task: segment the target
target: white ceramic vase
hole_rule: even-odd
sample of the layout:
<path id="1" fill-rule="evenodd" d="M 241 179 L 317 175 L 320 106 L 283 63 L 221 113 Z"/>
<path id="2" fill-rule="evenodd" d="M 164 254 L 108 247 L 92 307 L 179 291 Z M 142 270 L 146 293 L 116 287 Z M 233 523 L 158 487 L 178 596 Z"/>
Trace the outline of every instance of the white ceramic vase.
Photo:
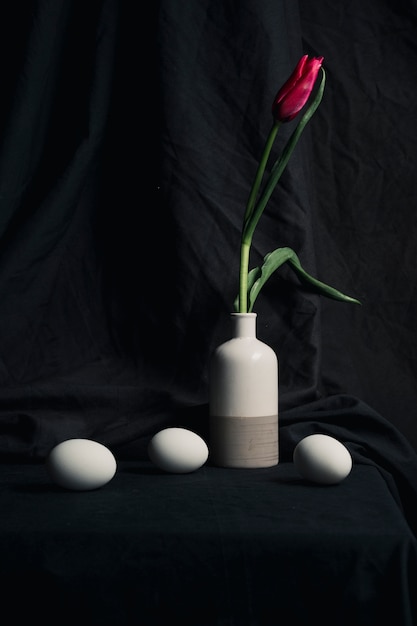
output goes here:
<path id="1" fill-rule="evenodd" d="M 257 313 L 231 313 L 232 338 L 219 346 L 213 353 L 210 363 L 209 394 L 209 439 L 210 461 L 213 465 L 232 468 L 262 468 L 277 465 L 279 460 L 278 429 L 278 360 L 276 354 L 272 348 L 257 338 L 256 327 Z"/>

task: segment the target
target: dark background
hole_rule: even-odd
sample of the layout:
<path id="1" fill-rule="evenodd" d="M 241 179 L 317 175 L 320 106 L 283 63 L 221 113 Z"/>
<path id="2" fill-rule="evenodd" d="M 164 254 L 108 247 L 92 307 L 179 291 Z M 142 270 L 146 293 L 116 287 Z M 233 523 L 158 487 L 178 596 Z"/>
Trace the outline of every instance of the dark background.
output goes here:
<path id="1" fill-rule="evenodd" d="M 339 394 L 359 398 L 396 426 L 417 449 L 417 272 L 416 268 L 417 2 L 375 0 L 347 2 L 296 0 L 160 0 L 152 10 L 116 0 L 81 2 L 43 0 L 0 5 L 1 89 L 0 114 L 0 459 L 41 461 L 55 444 L 69 437 L 89 437 L 110 446 L 121 458 L 144 458 L 148 438 L 165 425 L 204 426 L 207 415 L 209 357 L 216 346 L 229 337 L 229 316 L 237 290 L 240 232 L 247 195 L 270 126 L 272 99 L 303 53 L 323 57 L 327 80 L 323 101 L 303 135 L 255 233 L 251 267 L 277 246 L 294 247 L 307 271 L 361 301 L 362 307 L 336 302 L 306 292 L 286 267 L 272 277 L 257 300 L 258 336 L 274 348 L 280 361 L 280 412 Z M 280 132 L 275 149 L 282 147 L 294 126 L 288 123 Z"/>

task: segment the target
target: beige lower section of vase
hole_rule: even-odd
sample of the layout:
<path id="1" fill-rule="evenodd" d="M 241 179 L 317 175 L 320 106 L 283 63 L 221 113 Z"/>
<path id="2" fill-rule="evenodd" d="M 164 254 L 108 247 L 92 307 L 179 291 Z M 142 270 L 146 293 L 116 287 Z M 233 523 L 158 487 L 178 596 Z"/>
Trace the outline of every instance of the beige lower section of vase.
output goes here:
<path id="1" fill-rule="evenodd" d="M 233 468 L 263 468 L 277 465 L 279 460 L 278 431 L 278 415 L 248 417 L 210 416 L 210 433 L 211 449 L 209 461 L 218 466 Z"/>

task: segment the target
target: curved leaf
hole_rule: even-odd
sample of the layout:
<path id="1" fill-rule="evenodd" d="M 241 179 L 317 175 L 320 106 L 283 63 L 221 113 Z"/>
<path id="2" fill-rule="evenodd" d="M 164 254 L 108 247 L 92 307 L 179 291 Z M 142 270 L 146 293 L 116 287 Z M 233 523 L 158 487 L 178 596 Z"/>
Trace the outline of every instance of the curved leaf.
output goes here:
<path id="1" fill-rule="evenodd" d="M 358 304 L 361 305 L 360 301 L 347 295 L 315 278 L 304 270 L 296 253 L 290 247 L 283 247 L 275 250 L 267 254 L 264 258 L 263 266 L 254 268 L 249 272 L 248 281 L 248 288 L 249 312 L 253 311 L 253 306 L 260 291 L 266 282 L 275 271 L 286 262 L 297 275 L 301 283 L 314 292 L 327 297 L 338 301 Z M 235 307 L 238 302 L 238 297 L 235 301 Z"/>

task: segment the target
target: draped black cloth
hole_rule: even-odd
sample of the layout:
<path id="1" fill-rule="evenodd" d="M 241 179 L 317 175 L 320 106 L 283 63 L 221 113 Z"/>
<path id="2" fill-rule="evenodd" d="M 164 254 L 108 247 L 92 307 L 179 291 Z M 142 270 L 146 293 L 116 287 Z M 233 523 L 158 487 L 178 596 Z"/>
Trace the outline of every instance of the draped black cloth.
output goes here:
<path id="1" fill-rule="evenodd" d="M 7 459 L 43 459 L 54 443 L 71 436 L 88 436 L 141 457 L 146 439 L 162 426 L 176 423 L 183 412 L 208 403 L 208 362 L 213 348 L 229 336 L 229 316 L 237 290 L 240 231 L 248 192 L 271 121 L 270 110 L 273 97 L 302 54 L 324 55 L 327 82 L 323 101 L 305 131 L 259 223 L 253 240 L 251 267 L 277 246 L 292 246 L 309 273 L 362 301 L 362 307 L 332 301 L 307 292 L 285 265 L 267 282 L 256 304 L 259 337 L 274 348 L 280 360 L 280 411 L 339 394 L 357 397 L 387 418 L 416 446 L 415 218 L 414 135 L 416 6 L 411 2 L 377 1 L 336 5 L 327 1 L 195 2 L 160 1 L 139 21 L 129 6 L 116 0 L 95 1 L 83 6 L 62 0 L 52 3 L 40 0 L 20 6 L 5 3 L 0 10 L 2 58 L 2 94 L 0 108 L 0 455 Z M 293 128 L 292 123 L 282 126 L 274 149 L 279 152 Z"/>
<path id="2" fill-rule="evenodd" d="M 289 569 L 295 555 L 309 555 L 336 602 L 347 601 L 343 617 L 334 614 L 334 623 L 379 624 L 389 609 L 389 589 L 395 589 L 396 624 L 415 625 L 417 502 L 417 395 L 416 200 L 417 4 L 411 0 L 377 0 L 344 2 L 297 0 L 160 0 L 147 7 L 114 0 L 33 2 L 0 4 L 0 452 L 4 519 L 0 521 L 3 596 L 12 598 L 17 586 L 31 596 L 33 614 L 41 615 L 41 596 L 48 584 L 65 608 L 67 624 L 84 608 L 92 623 L 135 623 L 138 596 L 150 621 L 171 598 L 184 601 L 171 612 L 185 624 L 269 625 L 277 623 L 272 609 L 278 587 L 285 623 L 305 625 L 311 601 L 318 616 L 322 597 L 310 579 Z M 163 476 L 148 469 L 146 448 L 151 436 L 165 426 L 185 426 L 207 437 L 208 367 L 213 349 L 230 336 L 229 317 L 238 288 L 240 232 L 249 189 L 270 127 L 272 100 L 303 54 L 323 56 L 327 79 L 323 100 L 302 136 L 255 232 L 250 267 L 258 265 L 266 253 L 283 245 L 294 248 L 307 272 L 361 301 L 361 306 L 333 301 L 309 292 L 286 265 L 269 279 L 256 303 L 258 337 L 275 349 L 279 360 L 280 466 L 269 471 L 244 474 L 207 467 L 189 477 Z M 87 500 L 80 494 L 58 494 L 42 477 L 42 462 L 55 444 L 72 437 L 87 437 L 109 446 L 121 467 L 110 485 Z M 299 482 L 291 463 L 294 446 L 302 437 L 315 432 L 331 433 L 348 447 L 355 459 L 351 477 L 331 492 Z M 301 511 L 296 540 L 276 571 L 300 496 L 311 521 L 303 536 Z M 121 553 L 133 556 L 106 578 L 96 575 Z M 195 511 L 199 533 L 179 514 L 202 494 Z M 109 591 L 114 584 L 132 609 L 122 616 Z M 273 151 L 279 154 L 297 120 L 281 127 Z M 165 523 L 158 494 L 166 497 L 172 509 Z M 303 589 L 305 603 L 295 604 L 290 584 Z M 142 495 L 150 516 L 142 518 L 134 503 Z M 202 592 L 206 583 L 220 594 L 214 604 Z M 209 568 L 194 580 L 196 557 Z M 281 490 L 268 515 L 271 486 Z M 150 520 L 157 525 L 143 553 Z M 254 573 L 266 558 L 268 567 L 259 580 Z M 257 506 L 246 519 L 244 513 L 258 493 Z M 184 565 L 185 588 L 173 560 Z M 198 601 L 205 610 L 206 622 L 196 616 Z M 244 575 L 245 602 L 237 604 Z M 185 610 L 188 589 L 196 601 Z M 93 597 L 85 593 L 94 579 Z"/>
<path id="3" fill-rule="evenodd" d="M 78 619 L 94 626 L 162 626 L 173 621 L 188 626 L 302 626 L 319 621 L 323 626 L 377 626 L 385 622 L 410 626 L 417 624 L 417 527 L 416 458 L 414 450 L 393 425 L 360 401 L 342 395 L 283 412 L 280 432 L 281 462 L 267 469 L 235 470 L 212 467 L 209 463 L 189 474 L 167 474 L 146 461 L 119 461 L 115 477 L 101 489 L 85 492 L 67 491 L 52 484 L 42 464 L 26 463 L 2 464 L 0 487 L 2 510 L 0 517 L 0 593 L 8 624 L 17 626 L 28 618 L 50 626 L 57 623 L 68 626 Z M 300 478 L 291 459 L 295 443 L 312 432 L 327 432 L 345 443 L 353 458 L 351 474 L 338 485 L 316 485 Z"/>

